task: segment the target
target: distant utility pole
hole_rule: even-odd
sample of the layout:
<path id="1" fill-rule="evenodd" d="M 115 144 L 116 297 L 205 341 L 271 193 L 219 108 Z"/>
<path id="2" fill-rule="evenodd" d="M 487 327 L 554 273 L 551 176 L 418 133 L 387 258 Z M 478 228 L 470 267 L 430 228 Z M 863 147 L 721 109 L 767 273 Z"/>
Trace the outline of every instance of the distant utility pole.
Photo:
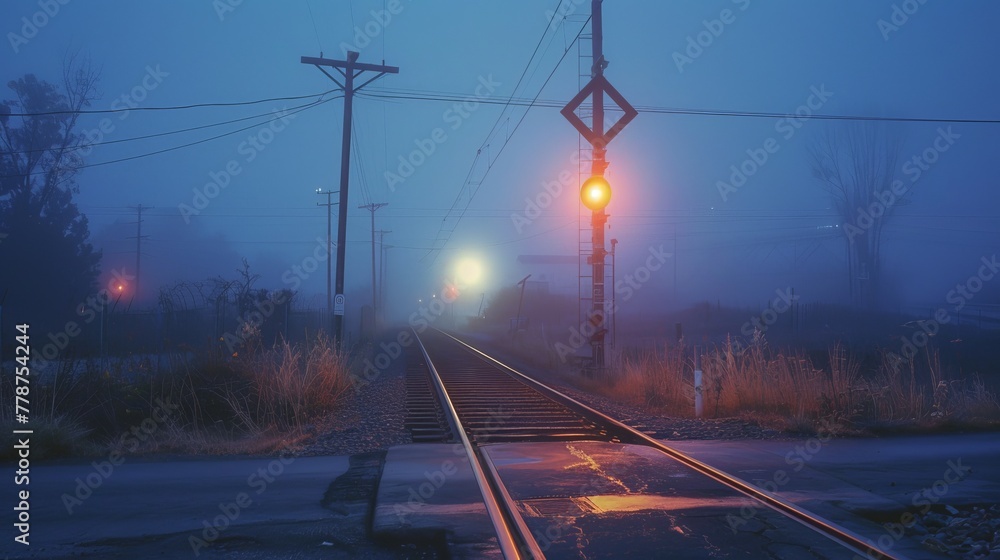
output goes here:
<path id="1" fill-rule="evenodd" d="M 332 321 L 333 304 L 331 287 L 332 251 L 332 228 L 331 224 L 332 216 L 332 206 L 340 203 L 332 203 L 331 196 L 340 191 L 324 191 L 319 187 L 315 193 L 327 196 L 327 203 L 317 203 L 317 206 L 327 206 L 327 304 L 327 311 L 331 321 Z"/>
<path id="2" fill-rule="evenodd" d="M 148 235 L 142 235 L 142 214 L 143 210 L 148 210 L 156 207 L 150 207 L 140 204 L 134 208 L 137 210 L 137 233 L 134 237 L 136 240 L 136 252 L 135 257 L 136 261 L 135 268 L 135 281 L 132 287 L 132 298 L 138 297 L 139 291 L 141 256 L 141 243 L 143 238 L 148 238 Z M 129 236 L 129 239 L 134 238 Z"/>
<path id="3" fill-rule="evenodd" d="M 392 233 L 390 230 L 379 230 L 379 245 L 380 249 L 379 253 L 380 257 L 379 274 L 379 287 L 378 291 L 379 297 L 379 307 L 382 311 L 385 317 L 386 307 L 385 303 L 386 293 L 385 285 L 387 257 L 387 249 L 392 247 L 384 245 L 384 238 L 387 234 Z"/>
<path id="4" fill-rule="evenodd" d="M 612 301 L 611 308 L 612 312 L 611 319 L 611 346 L 614 350 L 616 342 L 616 325 L 617 313 L 614 311 L 617 310 L 616 297 L 617 290 L 612 289 L 612 293 L 611 295 Z M 616 284 L 616 248 L 619 240 L 613 237 L 610 242 L 611 244 L 612 270 L 612 280 L 611 285 L 613 288 Z"/>
<path id="5" fill-rule="evenodd" d="M 371 233 L 372 255 L 372 294 L 373 322 L 377 316 L 378 305 L 377 298 L 376 269 L 375 233 L 375 211 L 388 205 L 388 203 L 370 203 L 357 207 L 360 209 L 368 209 L 371 213 Z"/>
<path id="6" fill-rule="evenodd" d="M 515 323 L 512 334 L 512 343 L 514 343 L 517 331 L 519 329 L 520 323 L 521 313 L 523 304 L 523 300 L 524 292 L 527 280 L 533 275 L 529 274 L 516 284 L 521 286 L 520 295 L 517 315 Z"/>
<path id="7" fill-rule="evenodd" d="M 678 256 L 677 239 L 676 222 L 672 224 L 673 250 L 672 260 L 673 262 L 673 278 L 672 282 L 673 300 L 674 309 L 679 311 L 677 283 L 677 262 Z"/>
<path id="8" fill-rule="evenodd" d="M 301 57 L 301 63 L 315 66 L 334 82 L 344 90 L 344 110 L 341 155 L 337 251 L 336 294 L 339 298 L 343 298 L 344 290 L 347 213 L 349 180 L 353 97 L 355 93 L 373 81 L 388 73 L 395 74 L 399 71 L 398 67 L 361 63 L 357 62 L 360 53 L 353 51 L 347 51 L 347 61 L 310 57 Z M 342 342 L 343 320 L 343 309 L 334 309 L 334 332 L 335 344 L 339 346 Z M 367 71 L 377 72 L 377 74 L 360 85 L 355 86 L 355 79 Z M 344 80 L 343 84 L 323 67 L 331 67 L 338 71 Z"/>

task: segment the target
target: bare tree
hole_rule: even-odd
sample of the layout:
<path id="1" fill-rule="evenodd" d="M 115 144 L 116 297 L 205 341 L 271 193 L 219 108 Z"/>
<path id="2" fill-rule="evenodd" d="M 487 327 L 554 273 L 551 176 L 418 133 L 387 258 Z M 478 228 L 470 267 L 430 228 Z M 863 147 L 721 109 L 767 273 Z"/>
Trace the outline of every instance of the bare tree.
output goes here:
<path id="1" fill-rule="evenodd" d="M 81 138 L 74 132 L 81 111 L 89 107 L 98 95 L 97 88 L 101 73 L 87 60 L 78 60 L 78 54 L 69 53 L 63 62 L 61 91 L 30 74 L 8 84 L 17 99 L 5 103 L 8 113 L 14 107 L 31 116 L 21 117 L 21 127 L 16 127 L 6 118 L 0 119 L 0 144 L 3 148 L 5 176 L 0 195 L 9 195 L 12 200 L 25 199 L 25 205 L 19 209 L 37 215 L 53 210 L 50 201 L 55 191 L 61 189 L 76 194 L 79 190 L 74 181 L 75 175 L 83 163 L 77 152 Z"/>
<path id="2" fill-rule="evenodd" d="M 890 216 L 903 200 L 893 192 L 893 184 L 896 178 L 903 137 L 883 123 L 867 121 L 842 123 L 830 126 L 811 147 L 811 165 L 814 176 L 820 180 L 822 188 L 830 194 L 845 236 L 849 293 L 853 306 L 873 308 L 880 297 L 882 231 Z"/>
<path id="3" fill-rule="evenodd" d="M 78 303 L 94 293 L 101 255 L 89 242 L 88 222 L 72 199 L 78 192 L 76 177 L 84 163 L 77 150 L 81 139 L 75 131 L 81 114 L 96 97 L 99 74 L 87 61 L 70 54 L 64 62 L 61 85 L 53 85 L 29 73 L 6 84 L 13 98 L 0 101 L 0 230 L 9 235 L 0 246 L 0 263 L 20 263 L 16 266 L 0 266 L 0 291 L 9 289 L 12 315 L 33 320 L 38 328 L 65 324 L 65 317 L 74 313 Z"/>

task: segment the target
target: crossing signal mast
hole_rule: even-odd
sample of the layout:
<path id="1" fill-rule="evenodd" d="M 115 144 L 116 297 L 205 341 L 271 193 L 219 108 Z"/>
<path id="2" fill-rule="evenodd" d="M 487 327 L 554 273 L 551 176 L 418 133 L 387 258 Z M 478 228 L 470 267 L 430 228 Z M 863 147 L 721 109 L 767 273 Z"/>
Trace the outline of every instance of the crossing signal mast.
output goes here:
<path id="1" fill-rule="evenodd" d="M 592 211 L 592 240 L 593 252 L 590 258 L 593 282 L 592 305 L 589 321 L 595 333 L 589 338 L 592 351 L 592 366 L 596 369 L 605 368 L 605 340 L 608 322 L 605 300 L 605 260 L 608 253 L 605 249 L 605 229 L 608 217 L 604 210 L 611 198 L 611 188 L 604 176 L 608 164 L 605 157 L 607 145 L 638 113 L 604 77 L 604 70 L 608 64 L 603 55 L 603 37 L 602 0 L 592 0 L 592 61 L 591 79 L 575 97 L 561 110 L 561 114 L 569 121 L 592 146 L 592 166 L 591 177 L 584 182 L 581 189 L 581 202 Z M 604 107 L 604 97 L 606 93 L 625 114 L 609 128 L 605 130 Z M 592 98 L 592 126 L 588 127 L 575 112 L 587 97 Z"/>

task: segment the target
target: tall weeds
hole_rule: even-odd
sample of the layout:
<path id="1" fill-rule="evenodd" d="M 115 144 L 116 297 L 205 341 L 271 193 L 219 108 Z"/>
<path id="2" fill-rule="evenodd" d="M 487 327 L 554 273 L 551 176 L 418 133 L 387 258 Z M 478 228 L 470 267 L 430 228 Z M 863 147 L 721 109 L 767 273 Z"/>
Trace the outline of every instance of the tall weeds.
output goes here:
<path id="1" fill-rule="evenodd" d="M 749 416 L 782 419 L 788 426 L 808 424 L 823 420 L 844 426 L 909 425 L 938 424 L 950 422 L 1000 423 L 1000 403 L 979 379 L 957 380 L 945 379 L 937 352 L 930 349 L 908 361 L 882 356 L 876 370 L 863 375 L 859 364 L 841 345 L 830 348 L 827 367 L 819 369 L 805 354 L 776 352 L 769 349 L 762 338 L 748 347 L 738 348 L 728 342 L 701 355 L 703 408 L 707 417 Z M 682 347 L 641 352 L 624 358 L 605 382 L 606 392 L 671 415 L 692 416 L 694 411 L 693 362 Z"/>
<path id="2" fill-rule="evenodd" d="M 748 412 L 787 417 L 797 419 L 816 411 L 827 380 L 823 372 L 815 368 L 808 359 L 800 356 L 777 353 L 773 355 L 760 345 L 755 345 L 738 352 L 730 343 L 703 356 L 704 379 L 703 387 L 708 386 L 709 409 L 715 415 L 730 416 Z"/>
<path id="3" fill-rule="evenodd" d="M 178 359 L 162 368 L 120 359 L 93 361 L 73 372 L 73 361 L 61 362 L 59 370 L 32 382 L 32 425 L 38 437 L 34 438 L 32 452 L 40 457 L 96 454 L 120 448 L 123 436 L 142 426 L 144 431 L 155 425 L 155 430 L 129 451 L 217 453 L 222 452 L 253 452 L 274 448 L 276 443 L 300 436 L 305 426 L 319 422 L 342 401 L 351 384 L 346 357 L 334 350 L 331 341 L 322 335 L 302 344 L 281 343 L 271 348 L 249 345 L 233 358 L 211 353 L 192 359 Z M 6 408 L 0 411 L 0 444 L 0 460 L 9 457 L 13 442 L 8 439 L 15 420 Z M 13 376 L 1 376 L 0 399 L 13 403 Z M 164 403 L 170 403 L 168 416 L 152 415 Z"/>
<path id="4" fill-rule="evenodd" d="M 284 431 L 298 430 L 307 424 L 315 421 L 335 407 L 351 385 L 346 357 L 334 349 L 332 342 L 323 334 L 309 344 L 295 345 L 285 341 L 271 349 L 258 352 L 238 359 L 238 368 L 249 381 L 249 390 L 230 387 L 225 391 L 225 399 L 243 426 L 251 432 Z"/>
<path id="5" fill-rule="evenodd" d="M 635 355 L 622 355 L 618 361 L 619 365 L 617 372 L 606 380 L 611 390 L 626 398 L 650 407 L 673 411 L 689 410 L 693 405 L 693 382 L 687 373 L 690 369 L 683 352 L 665 347 L 661 353 L 657 351 L 645 352 Z"/>

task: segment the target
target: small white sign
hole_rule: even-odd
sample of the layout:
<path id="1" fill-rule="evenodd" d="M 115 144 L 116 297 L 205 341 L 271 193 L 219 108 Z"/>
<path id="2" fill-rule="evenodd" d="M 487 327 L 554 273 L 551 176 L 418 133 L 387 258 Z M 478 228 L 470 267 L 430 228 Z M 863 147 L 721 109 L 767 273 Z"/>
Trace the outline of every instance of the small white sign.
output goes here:
<path id="1" fill-rule="evenodd" d="M 344 294 L 336 294 L 334 300 L 334 315 L 344 315 L 345 305 L 345 298 Z"/>

